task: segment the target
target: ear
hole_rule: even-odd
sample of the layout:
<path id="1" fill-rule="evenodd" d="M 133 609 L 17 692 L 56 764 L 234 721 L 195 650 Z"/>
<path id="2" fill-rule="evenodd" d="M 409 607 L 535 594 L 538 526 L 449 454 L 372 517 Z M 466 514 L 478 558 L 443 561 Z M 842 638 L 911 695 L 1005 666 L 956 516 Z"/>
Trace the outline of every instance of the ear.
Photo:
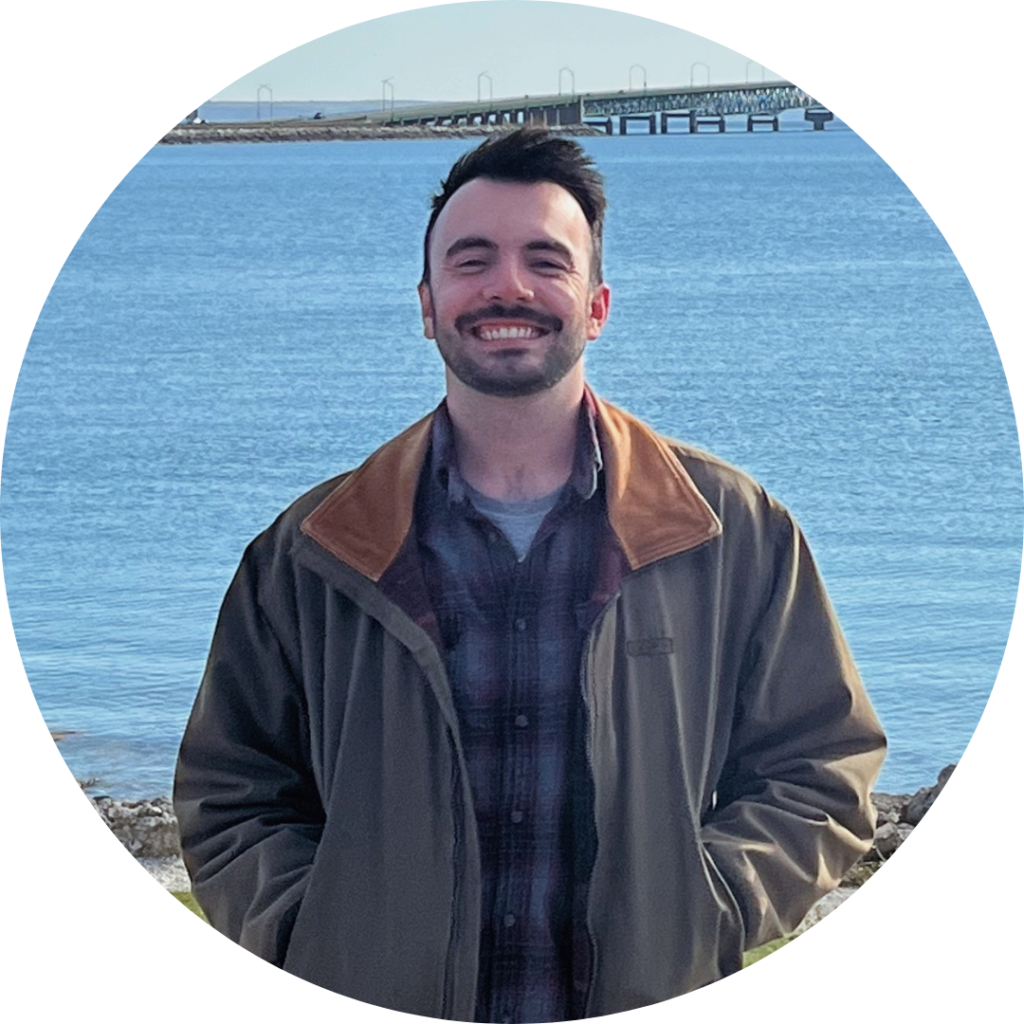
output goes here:
<path id="1" fill-rule="evenodd" d="M 421 282 L 418 287 L 418 291 L 420 302 L 424 336 L 429 339 L 435 340 L 434 314 L 432 298 L 430 292 L 429 285 L 425 282 Z"/>
<path id="2" fill-rule="evenodd" d="M 596 339 L 600 334 L 608 318 L 610 310 L 610 287 L 603 282 L 594 288 L 591 294 L 589 304 L 586 337 L 588 341 Z"/>

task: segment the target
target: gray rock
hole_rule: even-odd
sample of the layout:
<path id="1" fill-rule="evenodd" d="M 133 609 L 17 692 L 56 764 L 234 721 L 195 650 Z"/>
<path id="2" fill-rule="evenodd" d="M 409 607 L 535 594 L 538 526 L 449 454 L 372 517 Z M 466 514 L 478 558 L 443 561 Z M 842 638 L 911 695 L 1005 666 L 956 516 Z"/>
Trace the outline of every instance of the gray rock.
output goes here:
<path id="1" fill-rule="evenodd" d="M 797 935 L 802 933 L 817 923 L 839 906 L 856 891 L 856 887 L 842 886 L 827 894 L 815 903 L 792 934 Z"/>
<path id="2" fill-rule="evenodd" d="M 935 785 L 922 788 L 912 795 L 900 795 L 877 792 L 871 795 L 876 812 L 876 828 L 873 846 L 860 863 L 884 862 L 902 844 L 930 807 L 954 771 L 955 765 L 949 765 L 941 771 Z"/>
<path id="3" fill-rule="evenodd" d="M 897 825 L 890 822 L 886 822 L 875 831 L 873 850 L 879 860 L 887 860 L 895 851 L 901 843 L 901 839 Z"/>
<path id="4" fill-rule="evenodd" d="M 167 858 L 180 856 L 177 822 L 169 798 L 163 797 L 147 800 L 118 800 L 108 797 L 100 797 L 92 800 L 94 808 L 122 844 L 137 858 Z"/>
<path id="5" fill-rule="evenodd" d="M 877 818 L 879 825 L 886 821 L 896 824 L 900 819 L 910 798 L 907 794 L 897 795 L 877 792 L 872 794 L 872 801 L 876 810 Z"/>
<path id="6" fill-rule="evenodd" d="M 914 827 L 919 824 L 942 790 L 955 769 L 955 765 L 949 765 L 939 773 L 937 782 L 934 786 L 921 788 L 909 799 L 900 817 L 900 821 Z"/>
<path id="7" fill-rule="evenodd" d="M 156 858 L 145 857 L 138 859 L 140 865 L 146 869 L 149 874 L 167 890 L 173 892 L 189 892 L 191 887 L 191 882 L 184 865 L 180 857 L 170 858 L 166 857 Z"/>

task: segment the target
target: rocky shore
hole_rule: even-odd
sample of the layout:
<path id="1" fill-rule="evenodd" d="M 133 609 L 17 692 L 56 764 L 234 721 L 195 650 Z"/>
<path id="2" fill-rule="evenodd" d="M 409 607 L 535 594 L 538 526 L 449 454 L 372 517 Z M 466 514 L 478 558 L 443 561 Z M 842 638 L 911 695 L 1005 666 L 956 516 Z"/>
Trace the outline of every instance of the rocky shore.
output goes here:
<path id="1" fill-rule="evenodd" d="M 381 124 L 302 120 L 290 120 L 279 122 L 204 123 L 177 125 L 160 140 L 161 144 L 179 145 L 227 142 L 292 142 L 381 139 L 423 139 L 480 137 L 498 131 L 507 130 L 507 126 L 491 125 L 470 125 L 448 126 Z M 575 136 L 604 135 L 604 130 L 583 124 L 554 126 L 550 130 Z"/>
<path id="2" fill-rule="evenodd" d="M 121 843 L 164 888 L 174 892 L 188 892 L 191 887 L 189 878 L 181 859 L 177 823 L 170 798 L 162 797 L 145 800 L 123 800 L 103 796 L 91 799 L 94 808 Z"/>
<path id="3" fill-rule="evenodd" d="M 176 821 L 170 799 L 164 796 L 149 800 L 121 800 L 103 796 L 92 799 L 93 806 L 121 843 L 160 884 L 170 891 L 189 891 L 190 885 L 180 854 Z M 927 812 L 956 767 L 952 764 L 943 769 L 934 785 L 923 787 L 913 794 L 896 795 L 877 792 L 872 795 L 877 815 L 873 847 L 845 876 L 840 887 L 813 907 L 797 930 L 802 931 L 819 921 L 864 883 L 902 844 Z"/>
<path id="4" fill-rule="evenodd" d="M 856 891 L 906 840 L 934 802 L 955 769 L 955 765 L 948 765 L 939 774 L 935 784 L 918 789 L 914 794 L 895 795 L 878 792 L 871 794 L 876 813 L 876 824 L 872 848 L 847 872 L 838 888 L 814 905 L 796 930 L 798 934 L 818 922 Z"/>

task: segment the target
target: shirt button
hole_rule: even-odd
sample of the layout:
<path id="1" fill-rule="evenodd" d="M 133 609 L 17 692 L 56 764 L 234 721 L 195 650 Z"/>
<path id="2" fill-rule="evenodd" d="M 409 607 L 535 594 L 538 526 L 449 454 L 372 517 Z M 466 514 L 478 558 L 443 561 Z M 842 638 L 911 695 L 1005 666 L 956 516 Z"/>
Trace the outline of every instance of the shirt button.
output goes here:
<path id="1" fill-rule="evenodd" d="M 503 922 L 506 927 L 510 928 L 514 926 L 516 922 L 516 918 L 514 914 L 509 913 L 504 916 Z"/>
<path id="2" fill-rule="evenodd" d="M 511 812 L 510 818 L 513 823 L 518 824 L 522 822 L 524 817 L 523 812 L 518 810 L 514 810 L 516 811 Z"/>
<path id="3" fill-rule="evenodd" d="M 527 716 L 522 714 L 518 714 L 515 719 L 515 725 L 519 728 L 526 728 L 529 724 L 529 720 Z"/>
<path id="4" fill-rule="evenodd" d="M 525 631 L 527 627 L 527 623 L 526 619 L 521 617 L 515 620 L 515 629 L 520 632 Z"/>

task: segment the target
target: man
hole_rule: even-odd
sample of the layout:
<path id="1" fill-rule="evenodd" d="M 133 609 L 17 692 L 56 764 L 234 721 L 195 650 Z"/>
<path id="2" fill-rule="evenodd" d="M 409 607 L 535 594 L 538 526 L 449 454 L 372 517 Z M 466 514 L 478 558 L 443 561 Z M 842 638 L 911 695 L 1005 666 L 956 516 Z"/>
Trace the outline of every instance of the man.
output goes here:
<path id="1" fill-rule="evenodd" d="M 175 792 L 183 849 L 198 898 L 215 927 L 288 971 L 338 992 L 397 1010 L 457 1020 L 527 1022 L 575 1019 L 639 1007 L 692 990 L 740 968 L 742 951 L 790 930 L 869 846 L 874 824 L 869 794 L 885 745 L 802 537 L 789 515 L 746 476 L 707 455 L 667 440 L 595 396 L 584 383 L 582 354 L 608 320 L 610 292 L 600 273 L 604 198 L 601 179 L 578 145 L 534 128 L 489 138 L 455 164 L 436 199 L 426 234 L 420 295 L 425 335 L 435 340 L 446 365 L 447 397 L 437 410 L 374 453 L 361 467 L 306 494 L 249 547 L 225 600 L 201 689 L 182 745 Z"/>

